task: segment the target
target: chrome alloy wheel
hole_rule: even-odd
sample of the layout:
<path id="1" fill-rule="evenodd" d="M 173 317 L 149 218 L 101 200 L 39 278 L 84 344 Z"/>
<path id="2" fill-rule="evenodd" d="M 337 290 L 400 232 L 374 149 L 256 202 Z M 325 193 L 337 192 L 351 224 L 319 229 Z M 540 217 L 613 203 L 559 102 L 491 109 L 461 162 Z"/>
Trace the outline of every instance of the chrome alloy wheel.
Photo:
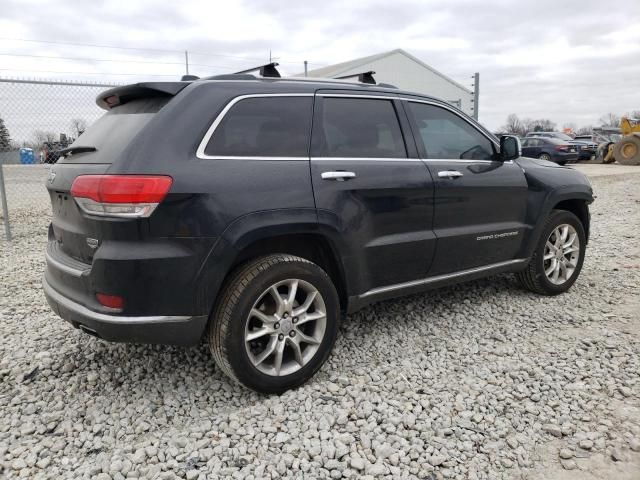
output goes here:
<path id="1" fill-rule="evenodd" d="M 245 328 L 245 347 L 251 363 L 262 373 L 273 376 L 284 376 L 295 372 L 307 364 L 315 355 L 324 337 L 326 326 L 326 308 L 321 294 L 311 283 L 298 279 L 288 279 L 274 284 L 263 292 L 253 306 L 246 321 Z"/>
<path id="2" fill-rule="evenodd" d="M 577 267 L 580 255 L 580 241 L 577 232 L 573 226 L 568 224 L 561 224 L 552 231 L 545 245 L 543 260 L 543 265 L 545 274 L 550 282 L 556 285 L 561 285 L 571 278 Z"/>

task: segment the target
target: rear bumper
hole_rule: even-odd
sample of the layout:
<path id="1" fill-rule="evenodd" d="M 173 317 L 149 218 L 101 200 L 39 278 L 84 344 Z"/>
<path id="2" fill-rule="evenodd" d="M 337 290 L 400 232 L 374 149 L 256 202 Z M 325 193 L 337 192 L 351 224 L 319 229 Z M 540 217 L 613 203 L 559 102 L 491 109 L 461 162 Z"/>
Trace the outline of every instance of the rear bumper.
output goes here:
<path id="1" fill-rule="evenodd" d="M 166 344 L 183 345 L 195 345 L 199 343 L 207 323 L 207 316 L 121 316 L 102 313 L 94 311 L 66 297 L 57 291 L 43 277 L 43 287 L 46 298 L 53 311 L 66 321 L 88 333 L 108 341 L 119 342 Z"/>

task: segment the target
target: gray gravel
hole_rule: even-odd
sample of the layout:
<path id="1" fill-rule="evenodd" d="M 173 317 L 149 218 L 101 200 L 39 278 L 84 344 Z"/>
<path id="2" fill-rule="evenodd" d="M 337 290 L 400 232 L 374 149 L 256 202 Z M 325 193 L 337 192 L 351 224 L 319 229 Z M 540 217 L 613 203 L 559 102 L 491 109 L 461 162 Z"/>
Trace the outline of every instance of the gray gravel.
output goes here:
<path id="1" fill-rule="evenodd" d="M 190 349 L 105 343 L 74 330 L 50 312 L 39 289 L 46 235 L 45 209 L 24 209 L 14 216 L 14 244 L 0 243 L 0 477 L 121 479 L 126 478 L 378 478 L 557 478 L 573 469 L 591 470 L 597 458 L 605 477 L 630 478 L 640 467 L 640 174 L 594 179 L 598 200 L 593 209 L 593 233 L 582 277 L 569 293 L 555 298 L 542 298 L 519 289 L 512 276 L 501 276 L 373 306 L 346 319 L 331 360 L 309 384 L 280 396 L 264 397 L 232 384 L 215 367 L 205 346 Z"/>

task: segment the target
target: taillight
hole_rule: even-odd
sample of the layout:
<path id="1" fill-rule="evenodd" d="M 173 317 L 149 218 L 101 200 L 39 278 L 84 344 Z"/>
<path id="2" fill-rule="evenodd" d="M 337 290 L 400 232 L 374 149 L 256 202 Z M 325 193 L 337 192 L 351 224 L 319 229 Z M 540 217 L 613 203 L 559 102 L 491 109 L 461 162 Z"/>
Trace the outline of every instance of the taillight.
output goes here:
<path id="1" fill-rule="evenodd" d="M 565 152 L 569 151 L 569 145 L 558 145 L 553 148 L 557 151 L 559 151 Z"/>
<path id="2" fill-rule="evenodd" d="M 71 194 L 81 209 L 85 212 L 92 215 L 130 218 L 149 217 L 168 192 L 172 184 L 172 178 L 168 176 L 120 175 L 80 175 L 74 181 L 71 188 Z"/>

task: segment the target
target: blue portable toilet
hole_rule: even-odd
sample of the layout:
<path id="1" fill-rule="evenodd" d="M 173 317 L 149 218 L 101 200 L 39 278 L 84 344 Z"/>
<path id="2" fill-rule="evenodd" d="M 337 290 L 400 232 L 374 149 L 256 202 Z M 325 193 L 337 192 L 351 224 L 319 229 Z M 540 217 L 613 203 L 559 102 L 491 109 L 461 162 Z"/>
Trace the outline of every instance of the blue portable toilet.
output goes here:
<path id="1" fill-rule="evenodd" d="M 33 149 L 29 148 L 20 148 L 19 152 L 20 156 L 20 163 L 23 164 L 33 164 L 34 162 L 34 153 Z"/>

